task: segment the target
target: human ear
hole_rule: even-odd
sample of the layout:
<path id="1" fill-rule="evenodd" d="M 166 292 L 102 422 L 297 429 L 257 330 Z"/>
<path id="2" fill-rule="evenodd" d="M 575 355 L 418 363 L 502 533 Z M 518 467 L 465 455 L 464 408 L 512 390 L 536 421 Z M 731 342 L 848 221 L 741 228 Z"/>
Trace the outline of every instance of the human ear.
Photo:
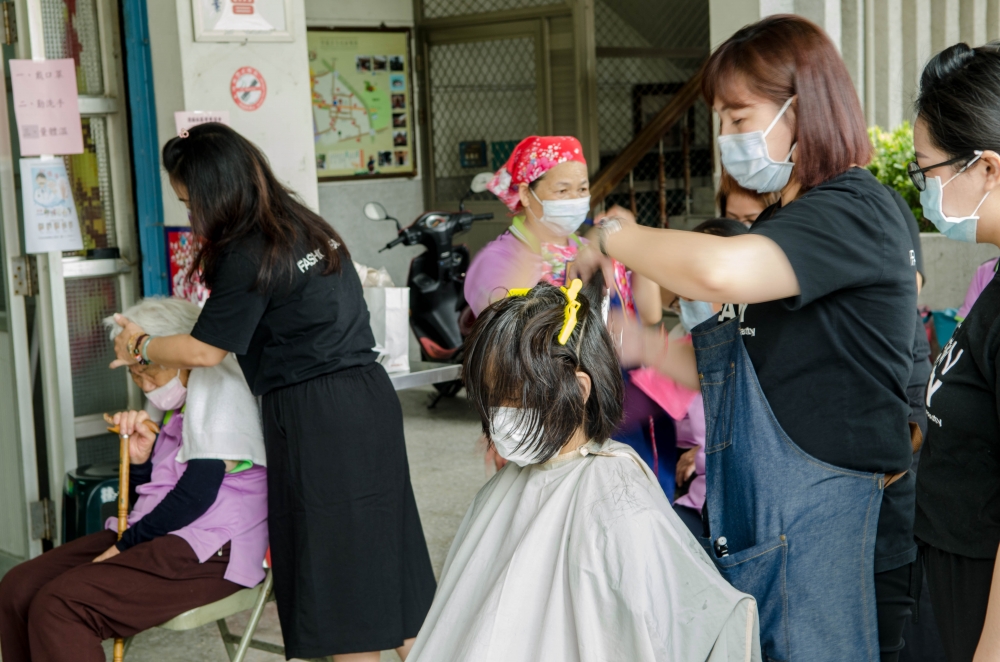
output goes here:
<path id="1" fill-rule="evenodd" d="M 575 374 L 583 396 L 584 403 L 588 402 L 592 387 L 592 381 L 590 376 L 586 373 L 578 370 Z"/>
<path id="2" fill-rule="evenodd" d="M 984 175 L 985 179 L 984 186 L 986 191 L 992 191 L 1000 186 L 1000 154 L 992 150 L 987 150 L 982 153 L 980 160 L 985 164 Z"/>
<path id="3" fill-rule="evenodd" d="M 523 208 L 527 210 L 529 209 L 532 201 L 529 184 L 525 183 L 521 183 L 518 188 L 520 201 Z"/>

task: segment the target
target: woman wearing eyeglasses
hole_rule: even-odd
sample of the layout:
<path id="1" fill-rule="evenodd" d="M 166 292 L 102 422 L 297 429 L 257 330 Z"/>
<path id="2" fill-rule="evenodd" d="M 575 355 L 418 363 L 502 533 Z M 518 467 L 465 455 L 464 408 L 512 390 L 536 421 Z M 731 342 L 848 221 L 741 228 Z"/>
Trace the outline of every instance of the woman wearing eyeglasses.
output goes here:
<path id="1" fill-rule="evenodd" d="M 1000 282 L 993 277 L 941 353 L 930 375 L 926 397 L 928 432 L 917 481 L 916 536 L 921 543 L 935 615 L 949 662 L 1000 660 L 1000 573 L 995 572 L 1000 536 L 1000 296 Z M 974 49 L 960 43 L 934 56 L 923 72 L 914 129 L 915 163 L 910 163 L 910 175 L 919 191 L 924 214 L 946 237 L 959 241 L 1000 244 L 1000 102 L 1000 43 Z"/>
<path id="2" fill-rule="evenodd" d="M 861 107 L 845 65 L 832 42 L 818 26 L 801 17 L 780 14 L 741 29 L 714 52 L 705 67 L 703 91 L 720 118 L 719 147 L 724 168 L 743 188 L 780 195 L 780 201 L 761 213 L 748 235 L 725 237 L 636 226 L 625 210 L 610 210 L 595 243 L 604 253 L 687 299 L 727 302 L 719 315 L 698 325 L 692 334 L 706 415 L 707 540 L 721 573 L 737 588 L 754 596 L 760 606 L 762 648 L 766 659 L 825 661 L 898 659 L 904 626 L 911 611 L 916 549 L 912 533 L 914 486 L 906 388 L 912 366 L 916 277 L 909 230 L 891 195 L 864 167 L 872 155 Z"/>

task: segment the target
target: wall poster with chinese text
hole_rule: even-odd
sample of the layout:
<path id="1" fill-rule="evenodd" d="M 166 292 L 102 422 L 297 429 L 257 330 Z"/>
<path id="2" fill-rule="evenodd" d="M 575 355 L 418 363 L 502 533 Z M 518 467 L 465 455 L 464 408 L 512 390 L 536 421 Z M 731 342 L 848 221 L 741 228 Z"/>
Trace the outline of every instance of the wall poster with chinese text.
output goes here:
<path id="1" fill-rule="evenodd" d="M 78 97 L 75 63 L 73 59 L 59 59 L 39 61 L 11 59 L 9 63 L 16 121 L 21 155 L 25 156 L 78 154 L 84 151 Z"/>
<path id="2" fill-rule="evenodd" d="M 69 179 L 64 161 L 60 158 L 21 158 L 20 165 L 23 197 L 25 250 L 29 255 L 54 251 L 75 251 L 83 249 L 83 242 Z"/>

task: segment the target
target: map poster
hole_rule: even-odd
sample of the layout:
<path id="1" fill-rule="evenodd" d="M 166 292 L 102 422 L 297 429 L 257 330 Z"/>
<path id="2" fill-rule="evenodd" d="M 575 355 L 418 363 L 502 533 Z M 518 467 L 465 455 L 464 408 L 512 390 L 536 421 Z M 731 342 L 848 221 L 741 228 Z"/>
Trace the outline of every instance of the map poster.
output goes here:
<path id="1" fill-rule="evenodd" d="M 412 176 L 416 174 L 415 134 L 410 54 L 409 29 L 347 30 L 309 29 L 307 33 L 309 56 L 317 175 L 320 180 L 388 176 Z"/>

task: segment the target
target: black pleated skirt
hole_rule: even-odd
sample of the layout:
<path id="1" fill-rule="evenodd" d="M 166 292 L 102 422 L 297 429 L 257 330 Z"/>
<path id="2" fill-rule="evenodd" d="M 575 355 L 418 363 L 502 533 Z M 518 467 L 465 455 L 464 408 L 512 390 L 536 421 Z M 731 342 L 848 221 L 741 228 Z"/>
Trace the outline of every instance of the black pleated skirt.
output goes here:
<path id="1" fill-rule="evenodd" d="M 266 394 L 263 398 L 263 424 L 268 466 L 269 530 L 275 592 L 287 657 L 309 658 L 395 648 L 418 633 L 432 601 L 436 585 L 410 481 L 399 400 L 383 367 L 375 363 L 320 377 Z"/>

